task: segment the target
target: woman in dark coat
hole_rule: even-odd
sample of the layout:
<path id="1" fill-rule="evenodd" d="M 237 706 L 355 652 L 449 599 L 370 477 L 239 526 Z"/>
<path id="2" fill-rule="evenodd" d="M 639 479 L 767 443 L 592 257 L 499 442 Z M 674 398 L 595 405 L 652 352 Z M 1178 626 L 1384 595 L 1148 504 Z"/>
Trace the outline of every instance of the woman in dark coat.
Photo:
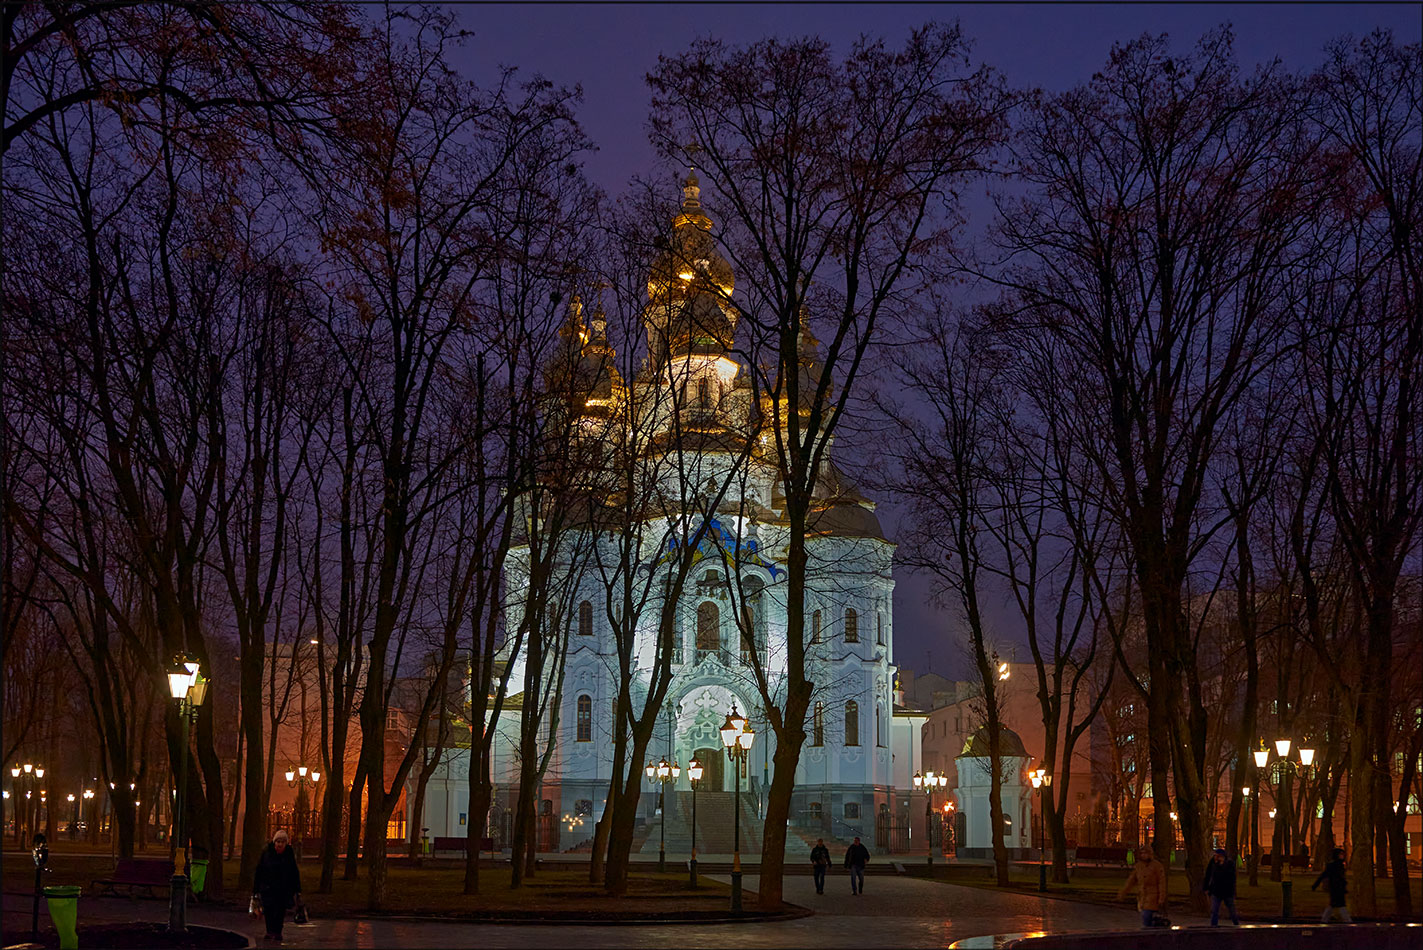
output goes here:
<path id="1" fill-rule="evenodd" d="M 252 892 L 261 902 L 267 930 L 264 939 L 281 942 L 286 909 L 299 899 L 301 890 L 299 869 L 286 831 L 280 829 L 258 859 Z"/>

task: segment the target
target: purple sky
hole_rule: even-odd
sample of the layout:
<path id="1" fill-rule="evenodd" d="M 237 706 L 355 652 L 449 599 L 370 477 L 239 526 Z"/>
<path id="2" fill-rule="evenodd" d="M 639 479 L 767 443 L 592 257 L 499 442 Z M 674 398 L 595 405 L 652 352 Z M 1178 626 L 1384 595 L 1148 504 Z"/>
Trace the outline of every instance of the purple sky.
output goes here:
<path id="1" fill-rule="evenodd" d="M 860 35 L 868 32 L 896 45 L 910 29 L 932 19 L 958 19 L 972 43 L 975 62 L 992 64 L 1014 85 L 1065 89 L 1084 82 L 1105 62 L 1112 44 L 1146 33 L 1168 33 L 1177 47 L 1188 49 L 1203 32 L 1227 22 L 1234 26 L 1238 59 L 1246 67 L 1279 57 L 1289 69 L 1307 69 L 1320 62 L 1323 45 L 1335 37 L 1390 27 L 1401 42 L 1419 42 L 1423 24 L 1417 4 L 1214 4 L 1180 5 L 1114 4 L 963 4 L 730 5 L 706 4 L 623 4 L 469 5 L 456 8 L 461 25 L 474 33 L 462 54 L 467 76 L 487 82 L 499 65 L 517 66 L 524 75 L 540 74 L 560 85 L 582 85 L 585 100 L 578 117 L 600 150 L 585 162 L 589 175 L 613 197 L 632 176 L 655 173 L 656 163 L 645 133 L 647 94 L 644 78 L 661 54 L 674 55 L 699 36 L 715 36 L 733 43 L 748 43 L 768 35 L 820 35 L 842 52 Z M 950 619 L 926 604 L 927 584 L 900 571 L 895 601 L 896 659 L 900 665 L 922 670 L 931 651 L 934 671 L 962 675 L 959 650 L 952 642 Z M 997 611 L 998 624 L 1009 627 L 1012 618 L 1007 610 Z M 894 513 L 881 508 L 889 525 Z"/>

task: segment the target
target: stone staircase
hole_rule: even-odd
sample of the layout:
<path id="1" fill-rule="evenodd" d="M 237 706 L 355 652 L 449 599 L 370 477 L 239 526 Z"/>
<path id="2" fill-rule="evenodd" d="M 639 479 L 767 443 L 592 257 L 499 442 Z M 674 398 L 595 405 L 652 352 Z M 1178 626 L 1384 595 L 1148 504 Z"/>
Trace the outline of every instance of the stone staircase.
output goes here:
<path id="1" fill-rule="evenodd" d="M 696 800 L 697 848 L 700 854 L 729 854 L 733 851 L 735 834 L 734 793 L 722 791 L 698 791 Z M 691 853 L 692 792 L 688 791 L 668 792 L 666 800 L 666 852 L 682 855 Z M 744 791 L 741 798 L 740 839 L 742 855 L 760 852 L 763 826 L 756 814 L 756 802 L 753 795 Z M 656 816 L 640 824 L 634 836 L 635 850 L 644 855 L 658 853 L 661 836 L 661 816 Z"/>

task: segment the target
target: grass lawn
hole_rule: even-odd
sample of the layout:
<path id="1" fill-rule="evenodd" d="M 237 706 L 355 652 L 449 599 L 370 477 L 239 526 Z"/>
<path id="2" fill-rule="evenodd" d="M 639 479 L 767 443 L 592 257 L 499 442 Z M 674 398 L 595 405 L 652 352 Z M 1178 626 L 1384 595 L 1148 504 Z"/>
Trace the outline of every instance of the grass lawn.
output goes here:
<path id="1" fill-rule="evenodd" d="M 1129 874 L 1128 869 L 1082 868 L 1074 871 L 1069 884 L 1048 884 L 1048 895 L 1105 903 L 1115 903 L 1117 893 Z M 1278 918 L 1282 910 L 1280 882 L 1269 881 L 1267 872 L 1261 875 L 1257 886 L 1250 887 L 1243 869 L 1238 876 L 1237 909 L 1242 918 Z M 947 883 L 996 888 L 991 868 L 980 865 L 945 865 L 936 863 L 930 875 L 924 867 L 917 867 L 914 873 Z M 1318 919 L 1328 901 L 1323 885 L 1319 890 L 1310 892 L 1315 874 L 1296 873 L 1293 877 L 1293 916 L 1300 919 Z M 1185 874 L 1180 868 L 1173 868 L 1167 877 L 1171 904 L 1178 914 L 1185 911 L 1187 893 Z M 1010 887 L 1014 890 L 1037 892 L 1038 868 L 1014 865 L 1010 874 Z M 1376 886 L 1381 915 L 1388 916 L 1394 913 L 1393 883 L 1388 879 L 1377 879 Z M 1423 907 L 1423 882 L 1415 875 L 1411 881 L 1415 914 Z M 1120 902 L 1123 906 L 1134 905 L 1133 897 Z"/>
<path id="2" fill-rule="evenodd" d="M 586 870 L 541 870 L 518 890 L 511 890 L 509 865 L 482 866 L 480 895 L 463 896 L 463 869 L 455 867 L 414 868 L 396 865 L 389 867 L 384 910 L 389 913 L 451 916 L 582 917 L 634 918 L 643 917 L 705 917 L 729 912 L 729 887 L 703 876 L 696 891 L 689 889 L 687 873 L 680 865 L 662 874 L 634 866 L 626 896 L 610 899 L 599 886 L 588 883 Z M 314 915 L 343 916 L 366 911 L 367 876 L 351 882 L 336 878 L 331 895 L 316 893 L 320 865 L 310 860 L 301 865 L 305 900 Z M 90 881 L 107 876 L 114 866 L 109 854 L 52 853 L 44 885 L 77 884 L 88 888 Z M 10 853 L 3 864 L 3 889 L 10 893 L 31 893 L 35 870 L 27 855 Z M 238 862 L 230 859 L 224 863 L 228 902 L 245 906 L 251 882 L 237 882 Z M 742 897 L 747 911 L 756 911 L 756 893 L 747 889 Z M 139 857 L 164 858 L 165 852 L 150 851 Z"/>

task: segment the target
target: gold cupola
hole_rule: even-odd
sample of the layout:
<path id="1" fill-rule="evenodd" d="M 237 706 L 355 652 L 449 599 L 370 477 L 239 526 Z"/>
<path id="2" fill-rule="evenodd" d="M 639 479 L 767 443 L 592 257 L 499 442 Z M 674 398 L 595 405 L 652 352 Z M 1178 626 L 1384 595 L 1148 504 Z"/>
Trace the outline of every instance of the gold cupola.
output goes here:
<path id="1" fill-rule="evenodd" d="M 695 354 L 722 355 L 731 348 L 737 314 L 729 299 L 735 287 L 732 267 L 717 249 L 712 234 L 713 223 L 701 207 L 699 183 L 695 171 L 690 169 L 683 185 L 683 199 L 680 211 L 675 217 L 663 251 L 654 263 L 648 281 L 648 305 L 645 318 L 651 352 L 655 359 Z"/>

